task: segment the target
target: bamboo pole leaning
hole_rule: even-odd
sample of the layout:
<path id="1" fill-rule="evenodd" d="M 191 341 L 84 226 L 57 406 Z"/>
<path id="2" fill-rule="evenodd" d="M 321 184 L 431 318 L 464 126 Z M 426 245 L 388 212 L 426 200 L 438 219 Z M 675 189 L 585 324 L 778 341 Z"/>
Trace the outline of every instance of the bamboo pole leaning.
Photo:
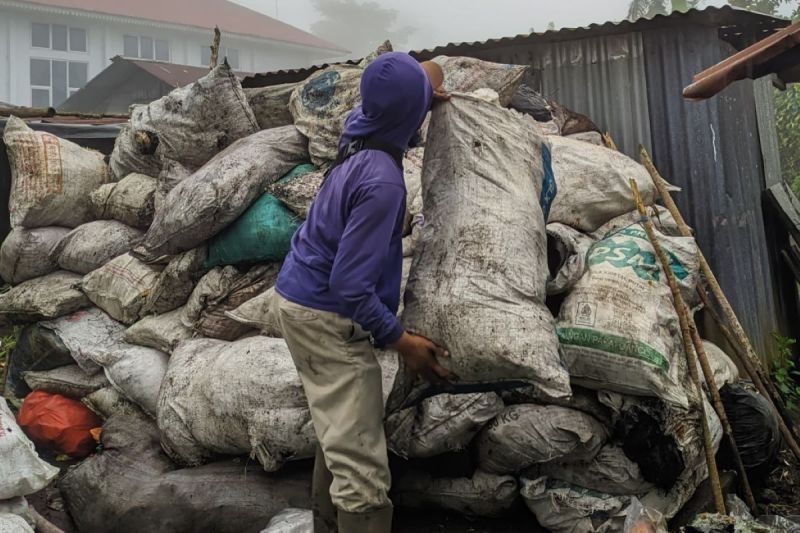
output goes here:
<path id="1" fill-rule="evenodd" d="M 688 319 L 689 313 L 671 268 L 669 259 L 658 241 L 651 221 L 648 215 L 637 186 L 635 180 L 631 179 L 631 186 L 637 208 L 644 221 L 644 227 L 648 237 L 665 274 L 673 299 L 673 304 L 678 315 L 688 372 L 695 391 L 694 398 L 690 393 L 690 407 L 695 407 L 699 413 L 700 423 L 702 431 L 704 448 L 712 492 L 717 513 L 726 516 L 725 504 L 717 467 L 711 434 L 705 410 L 702 387 L 700 382 L 696 363 L 692 357 L 694 352 Z"/>
<path id="2" fill-rule="evenodd" d="M 793 426 L 793 422 L 778 392 L 762 367 L 761 362 L 702 252 L 699 253 L 701 271 L 731 328 L 725 327 L 717 314 L 715 319 L 729 342 L 734 348 L 742 365 L 760 393 L 769 400 L 778 417 L 780 430 L 788 446 L 797 459 L 800 460 L 800 448 Z M 640 160 L 648 171 L 665 206 L 677 223 L 680 233 L 684 236 L 692 236 L 692 233 L 667 189 L 665 180 L 661 176 L 644 147 L 640 146 Z M 698 291 L 705 306 L 715 316 L 715 311 L 703 289 L 698 286 Z"/>

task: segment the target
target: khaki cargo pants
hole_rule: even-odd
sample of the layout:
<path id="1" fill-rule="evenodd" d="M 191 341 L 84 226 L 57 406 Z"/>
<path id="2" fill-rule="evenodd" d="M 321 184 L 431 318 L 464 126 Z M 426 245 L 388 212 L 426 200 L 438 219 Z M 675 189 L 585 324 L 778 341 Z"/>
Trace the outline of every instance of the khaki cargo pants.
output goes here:
<path id="1" fill-rule="evenodd" d="M 325 462 L 333 477 L 330 491 L 333 504 L 339 509 L 351 513 L 365 513 L 392 505 L 387 495 L 391 483 L 383 421 L 384 415 L 381 372 L 369 340 L 369 334 L 351 320 L 335 313 L 316 310 L 288 301 L 276 292 L 272 302 L 272 313 L 279 323 L 304 387 L 316 433 L 325 457 Z"/>

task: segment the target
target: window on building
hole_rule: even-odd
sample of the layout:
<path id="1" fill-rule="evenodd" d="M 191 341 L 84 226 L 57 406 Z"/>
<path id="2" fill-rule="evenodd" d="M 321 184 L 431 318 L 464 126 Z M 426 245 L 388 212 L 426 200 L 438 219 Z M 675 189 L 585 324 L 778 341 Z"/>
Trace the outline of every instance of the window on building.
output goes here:
<path id="1" fill-rule="evenodd" d="M 155 39 L 145 36 L 137 36 L 125 35 L 123 45 L 123 55 L 130 58 L 153 59 L 161 61 L 169 61 L 169 42 L 165 40 Z"/>
<path id="2" fill-rule="evenodd" d="M 49 49 L 57 51 L 87 52 L 87 35 L 85 29 L 69 27 L 64 25 L 56 24 L 50 24 L 32 23 L 31 30 L 31 43 L 32 47 Z"/>
<path id="3" fill-rule="evenodd" d="M 33 107 L 57 107 L 71 95 L 86 84 L 88 80 L 88 63 L 81 62 L 32 58 L 30 62 L 30 73 L 31 99 Z"/>
<path id="4" fill-rule="evenodd" d="M 239 55 L 239 51 L 240 50 L 228 47 L 220 47 L 220 59 L 227 57 L 229 65 L 234 69 L 240 69 Z M 211 58 L 211 51 L 209 46 L 203 46 L 201 49 L 201 62 L 202 66 L 210 66 Z"/>

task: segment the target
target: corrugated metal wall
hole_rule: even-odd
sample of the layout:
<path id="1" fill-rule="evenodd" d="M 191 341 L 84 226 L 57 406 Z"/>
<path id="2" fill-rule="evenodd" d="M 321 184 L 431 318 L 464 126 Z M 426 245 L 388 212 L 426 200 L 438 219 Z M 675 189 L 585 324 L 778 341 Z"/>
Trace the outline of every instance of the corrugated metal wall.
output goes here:
<path id="1" fill-rule="evenodd" d="M 761 204 L 764 174 L 753 86 L 751 80 L 735 83 L 714 98 L 701 102 L 688 102 L 681 97 L 682 91 L 694 74 L 736 52 L 730 45 L 718 39 L 716 29 L 699 26 L 684 27 L 648 31 L 643 36 L 654 161 L 666 179 L 684 189 L 675 197 L 688 223 L 695 228 L 697 239 L 756 349 L 765 354 L 772 352 L 771 333 L 781 329 L 776 303 L 775 280 L 771 268 Z"/>
<path id="2" fill-rule="evenodd" d="M 588 115 L 603 131 L 609 131 L 620 149 L 630 155 L 636 155 L 639 144 L 651 146 L 642 38 L 641 33 L 628 33 L 557 42 L 543 43 L 533 46 L 510 46 L 477 51 L 476 57 L 498 62 L 531 65 L 531 78 L 528 82 L 547 96 L 576 111 Z"/>

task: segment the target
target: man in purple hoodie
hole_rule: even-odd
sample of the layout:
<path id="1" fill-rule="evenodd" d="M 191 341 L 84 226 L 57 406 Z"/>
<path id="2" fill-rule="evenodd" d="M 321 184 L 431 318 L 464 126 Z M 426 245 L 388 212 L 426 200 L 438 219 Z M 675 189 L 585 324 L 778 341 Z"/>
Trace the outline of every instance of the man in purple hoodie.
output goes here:
<path id="1" fill-rule="evenodd" d="M 384 414 L 381 375 L 370 338 L 377 347 L 391 347 L 401 354 L 407 367 L 425 379 L 441 384 L 455 377 L 437 363 L 437 357 L 448 353 L 426 338 L 407 332 L 397 318 L 402 268 L 402 232 L 406 201 L 401 157 L 423 121 L 444 79 L 441 69 L 433 63 L 421 65 L 404 52 L 382 54 L 365 69 L 361 81 L 362 105 L 354 109 L 346 121 L 338 157 L 310 210 L 306 221 L 298 230 L 277 281 L 273 312 L 278 320 L 304 386 L 325 463 L 318 452 L 314 475 L 315 531 L 337 530 L 341 533 L 387 533 L 391 530 L 392 508 L 388 495 L 390 476 L 383 424 Z"/>

